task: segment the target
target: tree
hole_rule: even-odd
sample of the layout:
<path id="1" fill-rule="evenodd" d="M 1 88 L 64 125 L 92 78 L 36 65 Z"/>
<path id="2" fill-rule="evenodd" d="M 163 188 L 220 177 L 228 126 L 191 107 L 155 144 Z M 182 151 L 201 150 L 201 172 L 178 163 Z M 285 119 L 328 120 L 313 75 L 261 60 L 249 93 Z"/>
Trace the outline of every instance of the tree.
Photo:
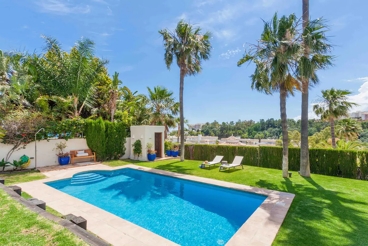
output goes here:
<path id="1" fill-rule="evenodd" d="M 114 117 L 117 106 L 117 101 L 119 96 L 119 92 L 118 89 L 122 82 L 118 79 L 119 73 L 115 72 L 113 76 L 111 87 L 109 91 L 110 97 L 109 102 L 110 114 L 111 118 L 111 122 L 114 122 Z"/>
<path id="2" fill-rule="evenodd" d="M 301 47 L 297 39 L 296 19 L 295 15 L 283 16 L 279 19 L 276 13 L 269 23 L 264 22 L 264 30 L 258 45 L 254 45 L 244 56 L 238 63 L 238 67 L 247 62 L 253 62 L 256 67 L 254 72 L 251 76 L 252 82 L 252 88 L 267 94 L 272 94 L 272 92 L 277 91 L 280 93 L 280 112 L 282 129 L 283 147 L 283 159 L 282 163 L 283 177 L 288 177 L 288 133 L 286 109 L 286 99 L 289 94 L 293 95 L 295 89 L 300 90 L 300 85 L 297 79 L 293 78 L 293 68 L 295 59 L 301 51 Z"/>
<path id="3" fill-rule="evenodd" d="M 343 116 L 347 116 L 349 109 L 358 104 L 347 101 L 347 97 L 352 93 L 347 90 L 341 90 L 333 88 L 329 90 L 322 90 L 322 101 L 314 105 L 313 108 L 314 112 L 321 117 L 322 121 L 323 120 L 329 121 L 331 129 L 331 133 L 332 147 L 336 149 L 335 130 L 335 120 Z"/>
<path id="4" fill-rule="evenodd" d="M 302 34 L 304 55 L 299 61 L 298 71 L 300 80 L 302 81 L 302 93 L 301 116 L 301 135 L 300 174 L 305 177 L 310 177 L 309 149 L 308 140 L 308 116 L 309 94 L 310 80 L 314 84 L 318 83 L 318 78 L 315 72 L 319 69 L 324 69 L 331 65 L 332 56 L 326 55 L 332 46 L 327 43 L 327 39 L 325 34 L 326 30 L 326 26 L 324 24 L 322 19 L 317 19 L 313 21 L 309 21 L 309 0 L 302 0 L 303 4 L 302 6 L 303 18 L 303 30 Z"/>
<path id="5" fill-rule="evenodd" d="M 149 94 L 148 93 L 149 102 L 148 107 L 151 112 L 150 117 L 150 124 L 155 125 L 161 125 L 165 126 L 165 130 L 164 134 L 165 139 L 167 139 L 167 133 L 170 127 L 176 126 L 176 121 L 175 115 L 177 115 L 179 110 L 179 103 L 175 102 L 173 96 L 173 92 L 172 92 L 165 88 L 160 86 L 157 86 L 152 89 L 147 87 Z"/>
<path id="6" fill-rule="evenodd" d="M 42 85 L 44 95 L 52 96 L 53 95 L 65 97 L 71 96 L 73 100 L 72 105 L 73 107 L 74 117 L 78 117 L 81 114 L 84 107 L 88 107 L 92 108 L 93 95 L 95 92 L 94 84 L 95 84 L 98 73 L 103 70 L 104 66 L 107 62 L 94 57 L 94 43 L 89 39 L 83 39 L 79 40 L 69 53 L 62 51 L 61 47 L 57 40 L 49 37 L 44 37 L 46 42 L 46 52 L 42 57 L 35 56 L 31 59 L 30 64 L 32 67 L 33 75 L 41 86 Z"/>
<path id="7" fill-rule="evenodd" d="M 211 50 L 210 37 L 211 36 L 209 32 L 202 34 L 200 28 L 195 28 L 191 25 L 180 19 L 174 32 L 171 32 L 165 29 L 159 31 L 163 38 L 165 50 L 164 59 L 167 67 L 169 70 L 175 57 L 175 59 L 180 70 L 180 125 L 181 147 L 181 161 L 184 161 L 184 103 L 183 99 L 184 85 L 184 80 L 185 76 L 194 75 L 202 71 L 201 61 L 209 59 Z"/>
<path id="8" fill-rule="evenodd" d="M 347 119 L 343 119 L 338 121 L 336 128 L 337 135 L 341 138 L 345 138 L 346 141 L 353 141 L 357 139 L 359 135 L 362 130 L 361 124 L 356 120 L 355 120 L 348 118 Z"/>

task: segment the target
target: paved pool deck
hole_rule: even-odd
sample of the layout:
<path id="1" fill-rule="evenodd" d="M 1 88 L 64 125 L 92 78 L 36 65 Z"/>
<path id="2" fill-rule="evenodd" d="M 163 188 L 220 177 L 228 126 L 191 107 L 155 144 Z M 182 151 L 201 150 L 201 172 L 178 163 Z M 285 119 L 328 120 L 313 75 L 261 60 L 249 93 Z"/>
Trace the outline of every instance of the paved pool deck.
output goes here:
<path id="1" fill-rule="evenodd" d="M 173 242 L 108 212 L 95 206 L 62 192 L 43 183 L 68 178 L 71 178 L 74 174 L 85 171 L 102 170 L 114 170 L 124 168 L 131 168 L 174 177 L 230 188 L 268 196 L 262 204 L 240 228 L 228 242 L 226 245 L 233 246 L 243 246 L 247 245 L 258 246 L 267 246 L 272 244 L 294 198 L 294 194 L 269 190 L 217 180 L 176 173 L 133 165 L 128 165 L 115 168 L 100 164 L 86 166 L 76 167 L 69 169 L 42 172 L 49 178 L 25 183 L 17 184 L 22 190 L 39 199 L 45 201 L 48 206 L 65 215 L 71 213 L 75 215 L 84 217 L 87 221 L 87 229 L 111 244 L 116 246 L 125 245 L 133 246 L 138 245 L 146 246 L 169 245 L 178 245 Z"/>

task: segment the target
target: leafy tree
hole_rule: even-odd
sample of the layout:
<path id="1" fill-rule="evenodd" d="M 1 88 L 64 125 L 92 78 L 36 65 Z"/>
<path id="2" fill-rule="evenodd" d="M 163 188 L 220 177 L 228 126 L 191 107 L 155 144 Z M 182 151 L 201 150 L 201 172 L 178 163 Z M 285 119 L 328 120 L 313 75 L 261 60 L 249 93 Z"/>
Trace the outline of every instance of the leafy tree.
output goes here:
<path id="1" fill-rule="evenodd" d="M 119 92 L 118 89 L 122 82 L 118 79 L 119 73 L 115 72 L 113 76 L 111 87 L 109 92 L 110 96 L 109 105 L 111 118 L 111 122 L 114 122 L 114 117 L 117 106 L 117 101 L 119 96 Z"/>
<path id="2" fill-rule="evenodd" d="M 358 141 L 352 141 L 338 140 L 336 145 L 337 149 L 346 150 L 359 150 L 366 149 L 366 145 L 362 142 Z"/>
<path id="3" fill-rule="evenodd" d="M 290 140 L 290 142 L 292 145 L 293 146 L 300 147 L 300 142 L 301 136 L 299 131 L 293 130 L 295 131 L 289 131 L 288 135 Z"/>
<path id="4" fill-rule="evenodd" d="M 355 120 L 348 118 L 347 119 L 343 119 L 338 121 L 336 126 L 336 130 L 337 134 L 340 138 L 345 138 L 346 141 L 353 141 L 357 139 L 359 135 L 362 130 L 361 124 L 356 120 Z"/>
<path id="5" fill-rule="evenodd" d="M 179 103 L 175 102 L 173 96 L 173 92 L 172 92 L 165 88 L 160 86 L 157 86 L 152 89 L 147 87 L 149 93 L 148 96 L 149 101 L 148 108 L 151 112 L 150 119 L 150 124 L 155 125 L 161 125 L 165 126 L 165 140 L 167 137 L 167 133 L 170 127 L 176 126 L 176 120 L 175 115 L 177 115 L 179 110 Z"/>
<path id="6" fill-rule="evenodd" d="M 348 96 L 352 93 L 347 90 L 341 90 L 333 88 L 329 90 L 322 90 L 322 101 L 319 103 L 314 105 L 313 108 L 314 112 L 321 117 L 322 120 L 330 121 L 331 133 L 332 147 L 336 149 L 335 130 L 335 120 L 343 116 L 348 116 L 348 112 L 353 106 L 358 104 L 347 101 L 348 100 L 347 96 Z"/>
<path id="7" fill-rule="evenodd" d="M 280 93 L 280 111 L 282 128 L 283 146 L 283 160 L 282 165 L 283 173 L 283 177 L 288 177 L 288 134 L 286 108 L 286 99 L 289 94 L 293 95 L 294 89 L 300 89 L 298 80 L 293 77 L 293 68 L 295 57 L 301 52 L 301 47 L 296 38 L 297 31 L 296 26 L 296 15 L 283 16 L 279 19 L 276 13 L 271 21 L 264 24 L 264 30 L 258 45 L 253 46 L 238 63 L 239 66 L 247 62 L 253 62 L 256 66 L 254 73 L 251 77 L 252 81 L 252 88 L 267 94 L 272 94 L 272 92 L 277 91 Z"/>
<path id="8" fill-rule="evenodd" d="M 181 151 L 181 161 L 184 161 L 184 104 L 183 100 L 184 82 L 185 76 L 195 75 L 202 70 L 201 63 L 202 60 L 209 60 L 211 48 L 210 41 L 210 33 L 208 32 L 202 34 L 200 28 L 195 28 L 191 25 L 180 19 L 174 32 L 171 32 L 166 29 L 159 31 L 163 38 L 165 50 L 164 60 L 168 69 L 170 69 L 172 63 L 175 57 L 180 71 L 180 119 Z"/>
<path id="9" fill-rule="evenodd" d="M 72 96 L 73 113 L 74 117 L 80 116 L 84 107 L 88 107 L 92 108 L 91 102 L 95 91 L 94 85 L 96 81 L 97 74 L 102 70 L 107 62 L 94 57 L 94 42 L 88 39 L 83 39 L 79 40 L 69 53 L 62 51 L 61 46 L 56 39 L 48 37 L 44 37 L 46 42 L 46 52 L 42 57 L 34 56 L 31 62 L 33 76 L 37 78 L 37 82 L 42 86 L 44 95 L 55 95 L 65 97 Z"/>
<path id="10" fill-rule="evenodd" d="M 34 135 L 37 130 L 44 124 L 45 119 L 38 113 L 32 113 L 26 110 L 17 110 L 19 111 L 14 111 L 8 114 L 1 122 L 1 127 L 5 133 L 2 140 L 3 143 L 12 145 L 14 146 L 10 149 L 5 158 L 5 161 L 8 161 L 11 156 L 13 152 L 19 150 L 22 146 L 26 146 L 30 142 L 34 140 Z"/>

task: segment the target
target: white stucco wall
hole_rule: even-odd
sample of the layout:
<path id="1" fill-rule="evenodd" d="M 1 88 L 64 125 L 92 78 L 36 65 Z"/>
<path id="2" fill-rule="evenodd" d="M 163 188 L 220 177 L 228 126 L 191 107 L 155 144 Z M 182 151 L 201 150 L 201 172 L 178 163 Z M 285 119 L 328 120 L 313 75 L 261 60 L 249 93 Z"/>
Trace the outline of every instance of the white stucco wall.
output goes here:
<path id="1" fill-rule="evenodd" d="M 155 147 L 155 133 L 159 133 L 158 132 L 162 133 L 161 144 L 161 149 L 162 151 L 161 156 L 165 156 L 164 153 L 164 126 L 131 126 L 131 142 L 130 147 L 137 139 L 141 140 L 142 146 L 142 154 L 139 158 L 135 157 L 133 151 L 133 147 L 131 147 L 130 152 L 130 159 L 137 159 L 143 161 L 148 161 L 147 156 L 147 148 L 146 146 L 148 142 L 152 142 L 154 149 Z"/>
<path id="2" fill-rule="evenodd" d="M 125 149 L 125 154 L 119 159 L 129 159 L 130 157 L 131 147 L 132 149 L 131 144 L 131 138 L 126 138 Z"/>
<path id="3" fill-rule="evenodd" d="M 42 167 L 49 166 L 58 165 L 58 162 L 56 154 L 57 153 L 54 149 L 56 143 L 61 142 L 66 142 L 67 148 L 66 146 L 65 152 L 69 152 L 71 150 L 88 149 L 85 139 L 79 138 L 81 139 L 69 139 L 68 141 L 61 139 L 50 139 L 49 141 L 45 140 L 37 141 L 37 167 Z M 14 160 L 18 160 L 24 154 L 30 157 L 35 157 L 35 143 L 31 141 L 26 147 L 14 152 L 11 156 L 9 160 L 11 162 Z M 12 147 L 12 145 L 7 145 L 0 143 L 0 159 L 5 158 L 8 152 Z M 27 168 L 35 168 L 35 159 L 31 159 L 31 165 Z M 14 167 L 10 167 L 11 170 Z"/>

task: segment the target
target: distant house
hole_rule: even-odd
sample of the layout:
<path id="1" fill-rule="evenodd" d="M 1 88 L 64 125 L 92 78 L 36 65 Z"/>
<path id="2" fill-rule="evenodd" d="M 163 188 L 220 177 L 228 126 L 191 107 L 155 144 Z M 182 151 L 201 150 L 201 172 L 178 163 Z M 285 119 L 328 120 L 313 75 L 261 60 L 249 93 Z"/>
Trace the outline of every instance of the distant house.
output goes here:
<path id="1" fill-rule="evenodd" d="M 353 112 L 349 114 L 349 116 L 350 118 L 359 120 L 368 121 L 368 113 L 367 111 L 361 112 L 363 111 L 356 111 L 358 112 Z"/>

